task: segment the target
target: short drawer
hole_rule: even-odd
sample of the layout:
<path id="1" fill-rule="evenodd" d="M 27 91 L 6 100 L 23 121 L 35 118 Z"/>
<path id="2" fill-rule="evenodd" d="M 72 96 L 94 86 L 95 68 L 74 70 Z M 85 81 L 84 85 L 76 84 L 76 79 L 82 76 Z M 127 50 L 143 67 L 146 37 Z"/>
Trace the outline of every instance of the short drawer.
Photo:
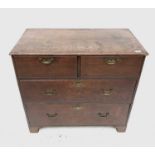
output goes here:
<path id="1" fill-rule="evenodd" d="M 108 80 L 110 79 L 106 79 L 102 80 L 36 80 L 38 81 L 32 80 L 20 80 L 20 83 L 23 99 L 26 104 L 51 104 L 56 103 L 60 104 L 64 103 L 68 104 L 77 103 L 92 103 L 113 104 L 130 104 L 132 101 L 133 93 L 136 81 L 132 79 L 114 79 Z"/>
<path id="2" fill-rule="evenodd" d="M 114 78 L 115 77 L 137 77 L 140 73 L 141 68 L 143 61 L 143 56 L 82 56 L 81 59 L 81 77 L 84 78 L 97 78 L 110 77 Z"/>
<path id="3" fill-rule="evenodd" d="M 65 126 L 72 125 L 70 126 L 82 125 L 86 126 L 105 125 L 116 125 L 118 126 L 125 125 L 127 120 L 129 105 L 111 104 L 103 104 L 105 105 L 99 104 L 95 104 L 94 102 L 93 106 L 88 104 L 72 105 L 67 104 L 58 105 L 60 104 L 44 105 L 36 105 L 26 106 L 26 108 L 29 120 L 30 125 L 39 127 L 46 126 Z"/>
<path id="4" fill-rule="evenodd" d="M 77 57 L 75 56 L 35 56 L 15 56 L 13 57 L 16 69 L 17 76 L 20 78 L 76 78 L 77 74 Z"/>

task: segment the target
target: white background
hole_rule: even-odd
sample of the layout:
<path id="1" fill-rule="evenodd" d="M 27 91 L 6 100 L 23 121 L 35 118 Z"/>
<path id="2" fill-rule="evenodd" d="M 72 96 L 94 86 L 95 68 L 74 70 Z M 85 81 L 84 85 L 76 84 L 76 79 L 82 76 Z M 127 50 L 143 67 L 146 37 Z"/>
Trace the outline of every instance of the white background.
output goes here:
<path id="1" fill-rule="evenodd" d="M 101 7 L 108 8 L 147 8 L 145 7 L 150 8 L 155 7 L 155 3 L 154 0 L 140 0 L 142 1 L 136 0 L 98 0 L 36 0 L 14 0 L 12 1 L 8 0 L 0 0 L 0 6 L 3 8 L 9 7 L 10 8 L 50 8 L 48 7 L 57 8 L 103 8 Z"/>
<path id="2" fill-rule="evenodd" d="M 11 9 L 6 9 L 4 10 L 0 10 L 0 17 L 1 21 L 0 26 L 0 56 L 1 60 L 0 65 L 0 102 L 1 106 L 0 111 L 0 146 L 155 146 L 155 120 L 154 122 L 155 114 L 154 110 L 155 108 L 154 98 L 155 86 L 154 82 L 155 76 L 154 72 L 155 60 L 155 53 L 154 55 L 155 47 L 155 9 Z M 134 104 L 130 117 L 126 133 L 117 133 L 114 128 L 96 127 L 78 127 L 44 128 L 37 134 L 30 134 L 28 129 L 24 111 L 23 109 L 11 59 L 9 53 L 26 28 L 32 28 L 37 28 L 129 28 L 135 35 L 149 53 L 150 54 L 146 59 L 146 60 L 139 85 Z"/>

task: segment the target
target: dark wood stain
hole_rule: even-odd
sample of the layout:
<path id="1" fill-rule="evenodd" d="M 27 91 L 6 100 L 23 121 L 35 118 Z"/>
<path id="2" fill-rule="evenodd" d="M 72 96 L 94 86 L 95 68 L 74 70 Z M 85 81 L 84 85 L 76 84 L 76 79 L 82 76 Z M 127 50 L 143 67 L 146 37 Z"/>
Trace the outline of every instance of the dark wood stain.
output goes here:
<path id="1" fill-rule="evenodd" d="M 22 88 L 24 102 L 27 104 L 44 104 L 44 105 L 56 103 L 60 104 L 65 103 L 65 104 L 82 103 L 87 103 L 92 104 L 96 103 L 105 104 L 131 104 L 132 96 L 132 95 L 136 81 L 133 79 L 114 79 L 108 80 L 110 79 L 94 80 L 90 79 L 88 80 L 36 80 L 20 80 L 21 90 Z M 108 95 L 106 94 L 107 90 L 110 94 Z"/>
<path id="2" fill-rule="evenodd" d="M 144 60 L 147 53 L 142 46 L 128 29 L 28 29 L 11 52 L 18 83 L 20 90 L 24 107 L 26 114 L 30 131 L 31 132 L 38 132 L 40 128 L 48 126 L 112 126 L 116 128 L 118 132 L 124 132 L 126 129 L 129 116 L 133 103 Z"/>

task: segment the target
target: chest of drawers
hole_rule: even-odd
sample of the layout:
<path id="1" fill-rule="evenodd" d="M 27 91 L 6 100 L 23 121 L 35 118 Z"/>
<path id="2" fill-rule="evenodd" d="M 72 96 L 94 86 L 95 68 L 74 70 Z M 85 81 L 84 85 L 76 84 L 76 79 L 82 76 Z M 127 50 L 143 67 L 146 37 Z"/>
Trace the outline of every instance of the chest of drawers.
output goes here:
<path id="1" fill-rule="evenodd" d="M 135 94 L 145 57 L 148 54 L 142 46 L 128 29 L 27 29 L 19 41 L 13 49 L 11 54 L 23 103 L 26 114 L 30 132 L 38 132 L 40 128 L 50 126 L 111 126 L 116 128 L 118 132 L 122 132 L 126 130 L 128 118 L 132 107 Z"/>

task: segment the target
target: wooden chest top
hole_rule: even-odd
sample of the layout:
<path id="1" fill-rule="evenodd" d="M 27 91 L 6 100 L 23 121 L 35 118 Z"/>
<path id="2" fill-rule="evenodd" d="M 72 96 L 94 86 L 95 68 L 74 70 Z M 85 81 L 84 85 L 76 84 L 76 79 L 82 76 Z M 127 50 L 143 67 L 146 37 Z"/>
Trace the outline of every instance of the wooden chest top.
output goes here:
<path id="1" fill-rule="evenodd" d="M 27 29 L 24 33 L 23 35 L 10 54 L 13 55 L 123 55 L 147 55 L 147 53 L 143 47 L 134 36 L 128 29 Z"/>

